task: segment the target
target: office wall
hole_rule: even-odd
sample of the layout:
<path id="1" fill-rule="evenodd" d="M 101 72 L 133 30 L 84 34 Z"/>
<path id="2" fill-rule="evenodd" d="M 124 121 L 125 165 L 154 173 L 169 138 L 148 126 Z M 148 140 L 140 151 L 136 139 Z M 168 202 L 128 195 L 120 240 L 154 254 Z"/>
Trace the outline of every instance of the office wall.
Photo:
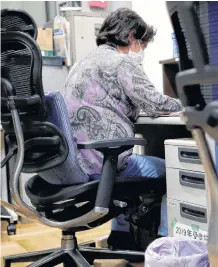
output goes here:
<path id="1" fill-rule="evenodd" d="M 164 0 L 152 1 L 153 0 L 142 1 L 138 0 L 134 0 L 132 3 L 132 9 L 138 13 L 148 24 L 152 24 L 157 30 L 157 34 L 153 43 L 149 44 L 145 52 L 144 68 L 146 73 L 150 79 L 154 84 L 158 90 L 162 92 L 163 88 L 162 71 L 162 67 L 159 63 L 159 59 L 160 60 L 172 58 L 173 54 L 173 49 L 171 37 L 171 34 L 173 31 L 168 15 L 166 7 L 166 4 Z"/>

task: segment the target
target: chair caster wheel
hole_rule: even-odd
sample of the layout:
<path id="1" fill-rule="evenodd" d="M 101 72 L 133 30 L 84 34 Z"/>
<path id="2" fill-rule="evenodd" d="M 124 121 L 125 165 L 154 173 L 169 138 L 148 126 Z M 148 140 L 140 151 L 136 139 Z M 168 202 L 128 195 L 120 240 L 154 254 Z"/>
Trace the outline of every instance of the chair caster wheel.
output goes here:
<path id="1" fill-rule="evenodd" d="M 145 204 L 141 204 L 139 207 L 139 215 L 142 216 L 148 213 L 149 211 L 149 206 Z"/>
<path id="2" fill-rule="evenodd" d="M 14 224 L 9 224 L 7 227 L 7 231 L 8 235 L 16 235 L 16 225 Z"/>

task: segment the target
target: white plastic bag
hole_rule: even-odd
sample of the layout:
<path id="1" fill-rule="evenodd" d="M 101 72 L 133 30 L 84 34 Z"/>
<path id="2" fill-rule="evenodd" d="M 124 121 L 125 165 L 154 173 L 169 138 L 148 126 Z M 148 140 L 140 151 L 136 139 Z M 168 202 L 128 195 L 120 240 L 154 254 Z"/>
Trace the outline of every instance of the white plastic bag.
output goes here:
<path id="1" fill-rule="evenodd" d="M 54 29 L 54 47 L 55 55 L 58 56 L 65 58 L 66 58 L 67 63 L 69 66 L 70 62 L 70 40 L 70 29 L 69 22 L 65 19 L 67 18 L 58 15 L 58 16 L 55 17 L 54 22 L 53 31 Z"/>
<path id="2" fill-rule="evenodd" d="M 209 267 L 209 261 L 207 251 L 207 245 L 203 242 L 174 237 L 163 237 L 165 238 L 160 238 L 151 243 L 147 249 L 145 253 L 145 267 Z"/>

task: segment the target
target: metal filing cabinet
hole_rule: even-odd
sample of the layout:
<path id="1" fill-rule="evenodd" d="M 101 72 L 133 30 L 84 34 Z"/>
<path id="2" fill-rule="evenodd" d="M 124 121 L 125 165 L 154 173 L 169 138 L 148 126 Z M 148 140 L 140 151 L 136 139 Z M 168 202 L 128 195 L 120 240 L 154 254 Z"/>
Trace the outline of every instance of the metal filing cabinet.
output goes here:
<path id="1" fill-rule="evenodd" d="M 201 163 L 195 141 L 192 139 L 174 139 L 165 141 L 166 174 L 167 184 L 167 202 L 168 224 L 168 236 L 176 236 L 189 238 L 203 241 L 207 241 L 208 218 L 207 197 L 207 182 L 202 164 Z"/>
<path id="2" fill-rule="evenodd" d="M 67 11 L 63 13 L 69 23 L 70 23 L 70 56 L 71 60 L 70 65 L 72 65 L 76 62 L 82 57 L 86 55 L 92 51 L 96 48 L 96 36 L 98 33 L 102 25 L 105 18 L 106 14 L 99 14 L 91 12 L 86 13 L 84 12 Z"/>

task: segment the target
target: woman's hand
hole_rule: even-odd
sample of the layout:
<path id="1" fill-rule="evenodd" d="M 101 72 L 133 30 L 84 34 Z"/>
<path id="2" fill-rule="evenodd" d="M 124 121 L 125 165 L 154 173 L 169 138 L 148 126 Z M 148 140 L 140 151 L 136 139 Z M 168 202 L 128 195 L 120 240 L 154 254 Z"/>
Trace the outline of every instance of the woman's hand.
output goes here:
<path id="1" fill-rule="evenodd" d="M 183 111 L 175 112 L 169 114 L 169 116 L 175 117 L 179 117 L 186 123 L 187 122 L 187 118 L 184 114 L 184 109 Z"/>

